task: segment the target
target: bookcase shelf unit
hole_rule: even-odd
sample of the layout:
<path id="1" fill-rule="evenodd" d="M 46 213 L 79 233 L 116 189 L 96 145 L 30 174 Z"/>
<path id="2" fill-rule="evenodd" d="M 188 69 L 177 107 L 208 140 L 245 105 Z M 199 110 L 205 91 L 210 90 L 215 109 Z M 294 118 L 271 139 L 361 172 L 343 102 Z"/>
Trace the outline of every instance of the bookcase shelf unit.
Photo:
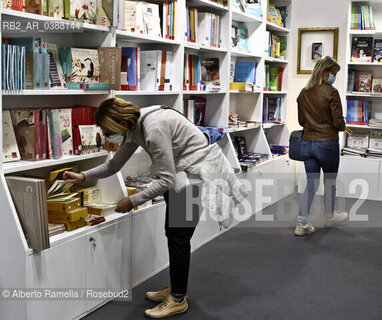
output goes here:
<path id="1" fill-rule="evenodd" d="M 262 124 L 263 98 L 269 94 L 283 97 L 284 121 L 286 108 L 288 61 L 275 61 L 266 56 L 264 44 L 266 29 L 288 35 L 289 19 L 285 29 L 268 24 L 265 19 L 258 19 L 207 0 L 176 0 L 175 39 L 171 40 L 75 22 L 67 22 L 78 29 L 70 29 L 66 32 L 26 32 L 3 32 L 2 37 L 41 37 L 60 47 L 136 46 L 143 50 L 168 50 L 173 52 L 174 79 L 172 91 L 70 90 L 25 90 L 17 92 L 2 91 L 1 109 L 60 107 L 77 105 L 96 106 L 106 97 L 118 97 L 131 101 L 141 107 L 160 104 L 169 105 L 182 112 L 184 98 L 201 97 L 207 99 L 205 125 L 227 127 L 229 111 L 237 113 L 242 119 L 257 121 L 254 127 L 234 129 L 218 142 L 232 167 L 240 168 L 233 142 L 236 135 L 245 135 L 248 145 L 248 151 L 268 154 L 267 160 L 246 172 L 239 172 L 238 175 L 250 184 L 250 194 L 248 198 L 253 214 L 293 192 L 294 188 L 294 163 L 286 156 L 273 159 L 267 138 L 271 129 L 274 143 L 282 143 L 287 129 L 286 125 Z M 165 213 L 165 203 L 153 205 L 135 212 L 120 214 L 110 210 L 102 224 L 56 235 L 50 238 L 51 248 L 40 252 L 29 249 L 4 176 L 11 175 L 46 177 L 50 170 L 77 164 L 78 170 L 85 170 L 102 163 L 114 154 L 103 151 L 95 154 L 34 162 L 24 161 L 1 164 L 0 179 L 0 199 L 4 213 L 0 229 L 0 248 L 7 258 L 0 260 L 0 286 L 7 288 L 132 288 L 165 268 L 168 264 L 167 241 L 163 232 Z M 105 299 L 98 301 L 89 300 L 69 301 L 24 301 L 10 305 L 0 301 L 0 319 L 57 320 L 79 319 L 110 300 Z M 206 58 L 219 57 L 221 88 L 218 92 L 194 91 L 183 91 L 184 53 L 197 54 Z M 207 47 L 185 41 L 186 5 L 221 15 L 221 48 Z M 140 148 L 116 175 L 93 182 L 101 188 L 103 201 L 115 203 L 127 194 L 124 181 L 127 175 L 132 176 L 148 172 L 151 162 L 150 157 Z M 231 61 L 253 61 L 257 63 L 256 78 L 257 92 L 246 92 L 230 90 L 229 75 Z M 224 232 L 212 218 L 208 217 L 200 222 L 192 240 L 193 251 Z M 285 67 L 282 92 L 263 92 L 266 63 L 276 63 Z M 231 28 L 232 22 L 247 26 L 249 33 L 250 54 L 231 49 Z M 50 22 L 63 21 L 32 14 L 1 9 L 1 20 Z M 268 178 L 275 181 L 280 174 L 288 178 L 283 181 L 290 189 L 281 186 L 264 190 L 253 187 L 258 180 Z M 266 203 L 257 200 L 259 194 L 271 192 L 269 199 Z M 291 13 L 291 1 L 275 1 L 276 5 L 287 5 Z M 267 1 L 262 0 L 263 16 L 266 17 Z M 97 244 L 96 250 L 92 244 L 95 240 Z"/>

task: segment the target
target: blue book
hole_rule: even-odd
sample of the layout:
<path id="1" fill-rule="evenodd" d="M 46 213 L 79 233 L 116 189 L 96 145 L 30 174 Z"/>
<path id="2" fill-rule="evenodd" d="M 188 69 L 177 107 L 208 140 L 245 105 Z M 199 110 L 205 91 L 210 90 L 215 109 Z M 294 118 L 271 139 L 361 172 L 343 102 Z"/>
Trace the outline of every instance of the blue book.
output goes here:
<path id="1" fill-rule="evenodd" d="M 7 71 L 6 73 L 7 67 L 7 57 L 8 45 L 2 44 L 2 80 L 2 90 L 4 90 L 8 89 L 6 83 L 6 77 Z"/>
<path id="2" fill-rule="evenodd" d="M 255 62 L 237 62 L 236 61 L 235 68 L 234 82 L 246 82 L 248 78 L 252 82 L 250 83 L 255 83 Z"/>
<path id="3" fill-rule="evenodd" d="M 346 119 L 347 123 L 349 121 L 352 121 L 350 120 L 351 112 L 351 100 L 347 100 L 347 114 Z"/>
<path id="4" fill-rule="evenodd" d="M 127 58 L 130 63 L 128 63 L 127 70 L 127 75 L 128 83 L 127 90 L 129 90 L 133 91 L 138 90 L 137 73 L 137 51 L 138 49 L 134 47 L 123 47 L 122 50 L 122 56 L 127 56 Z M 124 72 L 124 70 L 121 71 Z"/>
<path id="5" fill-rule="evenodd" d="M 364 120 L 367 126 L 369 122 L 369 101 L 364 101 L 364 108 L 365 120 Z"/>

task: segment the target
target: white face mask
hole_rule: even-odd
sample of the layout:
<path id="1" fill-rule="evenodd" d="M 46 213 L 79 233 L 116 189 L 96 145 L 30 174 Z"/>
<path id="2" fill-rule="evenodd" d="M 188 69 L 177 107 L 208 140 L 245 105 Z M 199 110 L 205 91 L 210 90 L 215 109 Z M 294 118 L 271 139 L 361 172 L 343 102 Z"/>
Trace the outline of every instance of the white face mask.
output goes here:
<path id="1" fill-rule="evenodd" d="M 330 73 L 329 72 L 328 80 L 327 80 L 330 85 L 331 83 L 331 85 L 335 82 L 336 78 L 336 76 Z"/>
<path id="2" fill-rule="evenodd" d="M 125 140 L 125 135 L 124 135 L 120 133 L 118 134 L 110 135 L 108 138 L 109 142 L 121 145 Z"/>

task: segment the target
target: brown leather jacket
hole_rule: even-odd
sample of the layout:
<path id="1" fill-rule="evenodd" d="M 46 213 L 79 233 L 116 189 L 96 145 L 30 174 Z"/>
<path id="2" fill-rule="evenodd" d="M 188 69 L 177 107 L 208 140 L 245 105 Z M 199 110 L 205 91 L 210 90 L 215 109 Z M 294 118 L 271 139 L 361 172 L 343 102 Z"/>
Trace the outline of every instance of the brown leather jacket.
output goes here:
<path id="1" fill-rule="evenodd" d="M 343 116 L 341 100 L 338 91 L 332 85 L 326 84 L 321 84 L 309 89 L 302 89 L 297 99 L 298 107 L 298 117 L 299 123 L 304 129 L 304 133 L 303 140 L 314 141 L 324 141 L 339 140 L 338 132 L 345 130 L 345 124 Z"/>

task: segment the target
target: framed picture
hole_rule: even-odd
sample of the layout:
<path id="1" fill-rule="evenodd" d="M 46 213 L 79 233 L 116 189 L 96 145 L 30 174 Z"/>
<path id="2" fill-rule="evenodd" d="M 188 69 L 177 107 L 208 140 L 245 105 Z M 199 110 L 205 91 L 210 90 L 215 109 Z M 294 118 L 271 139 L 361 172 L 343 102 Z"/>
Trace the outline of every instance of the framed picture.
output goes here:
<path id="1" fill-rule="evenodd" d="M 311 74 L 314 66 L 317 60 L 324 56 L 329 56 L 336 60 L 337 60 L 338 50 L 338 40 L 339 28 L 298 28 L 298 45 L 297 68 L 297 74 Z"/>

